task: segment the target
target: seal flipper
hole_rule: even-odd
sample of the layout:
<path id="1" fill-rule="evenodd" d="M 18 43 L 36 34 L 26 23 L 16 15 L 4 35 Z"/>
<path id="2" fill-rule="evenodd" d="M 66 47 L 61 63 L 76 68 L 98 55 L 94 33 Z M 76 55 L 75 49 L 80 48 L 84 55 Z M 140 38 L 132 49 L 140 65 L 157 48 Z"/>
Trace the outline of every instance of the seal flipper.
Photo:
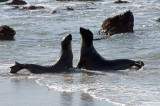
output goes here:
<path id="1" fill-rule="evenodd" d="M 23 69 L 23 65 L 15 61 L 15 65 L 10 67 L 11 69 L 10 73 L 16 73 L 20 70 Z"/>
<path id="2" fill-rule="evenodd" d="M 82 63 L 79 62 L 76 68 L 77 69 L 81 69 L 82 67 Z"/>
<path id="3" fill-rule="evenodd" d="M 85 63 L 84 64 L 83 59 L 81 59 L 78 64 L 76 68 L 76 69 L 80 69 L 83 68 Z"/>

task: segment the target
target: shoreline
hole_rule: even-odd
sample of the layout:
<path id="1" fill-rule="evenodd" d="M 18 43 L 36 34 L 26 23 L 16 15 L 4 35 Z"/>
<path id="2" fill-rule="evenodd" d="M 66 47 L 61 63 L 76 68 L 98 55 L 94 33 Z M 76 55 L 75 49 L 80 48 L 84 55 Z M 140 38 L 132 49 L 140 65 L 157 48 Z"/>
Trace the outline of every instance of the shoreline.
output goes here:
<path id="1" fill-rule="evenodd" d="M 3 106 L 117 106 L 104 100 L 100 100 L 93 97 L 86 93 L 80 92 L 67 92 L 57 91 L 52 89 L 48 89 L 47 87 L 37 84 L 36 81 L 35 81 L 31 79 L 0 79 L 1 90 L 0 91 L 1 95 L 0 96 L 0 105 Z"/>

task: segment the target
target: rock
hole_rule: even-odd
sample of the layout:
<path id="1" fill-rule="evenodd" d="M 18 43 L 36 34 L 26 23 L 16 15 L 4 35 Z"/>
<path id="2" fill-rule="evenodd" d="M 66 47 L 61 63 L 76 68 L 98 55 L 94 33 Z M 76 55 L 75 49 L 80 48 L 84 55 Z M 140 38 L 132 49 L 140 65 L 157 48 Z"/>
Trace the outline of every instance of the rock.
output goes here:
<path id="1" fill-rule="evenodd" d="M 21 8 L 23 9 L 31 10 L 38 9 L 43 9 L 45 7 L 41 6 L 30 6 L 26 7 Z"/>
<path id="2" fill-rule="evenodd" d="M 56 12 L 58 11 L 54 10 L 50 13 L 53 14 L 58 13 Z"/>
<path id="3" fill-rule="evenodd" d="M 128 1 L 124 1 L 118 0 L 113 3 L 130 3 Z"/>
<path id="4" fill-rule="evenodd" d="M 8 0 L 0 0 L 0 2 L 6 2 L 10 0 Z"/>
<path id="5" fill-rule="evenodd" d="M 103 28 L 99 31 L 100 34 L 111 35 L 121 33 L 129 32 L 133 32 L 134 22 L 134 17 L 131 11 L 129 11 L 131 10 L 127 11 L 119 15 L 113 16 L 115 17 L 110 17 L 104 20 L 101 27 Z"/>
<path id="6" fill-rule="evenodd" d="M 27 4 L 25 1 L 21 0 L 14 0 L 11 2 L 6 4 L 9 5 L 23 5 Z"/>
<path id="7" fill-rule="evenodd" d="M 74 10 L 73 7 L 67 7 L 67 10 Z"/>
<path id="8" fill-rule="evenodd" d="M 55 0 L 58 1 L 75 1 L 73 0 Z"/>
<path id="9" fill-rule="evenodd" d="M 15 30 L 14 30 L 8 26 L 7 25 L 4 25 L 0 26 L 0 40 L 14 40 L 14 35 L 16 34 Z"/>
<path id="10" fill-rule="evenodd" d="M 160 22 L 160 18 L 156 20 L 158 21 L 159 22 Z"/>

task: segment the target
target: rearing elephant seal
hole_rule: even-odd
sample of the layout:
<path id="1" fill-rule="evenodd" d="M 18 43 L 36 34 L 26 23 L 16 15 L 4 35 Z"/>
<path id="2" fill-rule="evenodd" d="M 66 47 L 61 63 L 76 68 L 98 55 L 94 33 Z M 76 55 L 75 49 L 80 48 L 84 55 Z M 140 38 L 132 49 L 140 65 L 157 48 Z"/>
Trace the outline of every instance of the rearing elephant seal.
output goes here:
<path id="1" fill-rule="evenodd" d="M 54 65 L 50 66 L 42 66 L 34 64 L 22 64 L 15 62 L 15 65 L 9 68 L 11 68 L 10 74 L 11 73 L 16 73 L 20 70 L 22 69 L 26 69 L 30 71 L 32 73 L 38 73 L 36 74 L 45 73 L 52 73 L 65 72 L 69 71 L 70 68 L 73 68 L 73 62 L 72 64 L 73 58 L 72 48 L 71 46 L 72 36 L 70 33 L 69 35 L 63 38 L 61 42 L 61 50 L 59 59 L 56 61 Z"/>
<path id="2" fill-rule="evenodd" d="M 126 69 L 131 68 L 134 66 L 138 69 L 140 69 L 143 65 L 144 67 L 144 63 L 141 61 L 136 61 L 125 59 L 109 60 L 107 60 L 100 55 L 96 50 L 93 45 L 93 35 L 91 31 L 87 29 L 81 28 L 80 27 L 81 40 L 80 57 L 79 64 L 78 62 L 77 68 L 82 68 L 90 70 L 106 71 L 111 70 L 122 70 Z"/>

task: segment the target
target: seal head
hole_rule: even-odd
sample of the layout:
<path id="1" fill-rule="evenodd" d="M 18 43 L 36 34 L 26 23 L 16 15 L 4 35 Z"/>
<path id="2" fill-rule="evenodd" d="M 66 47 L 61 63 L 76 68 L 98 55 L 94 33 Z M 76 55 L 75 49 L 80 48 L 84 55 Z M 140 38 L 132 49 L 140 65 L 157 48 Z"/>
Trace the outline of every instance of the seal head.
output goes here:
<path id="1" fill-rule="evenodd" d="M 81 27 L 80 28 L 80 32 L 82 39 L 82 41 L 85 41 L 82 43 L 87 42 L 87 45 L 92 45 L 93 41 L 93 34 L 89 29 L 85 29 Z"/>
<path id="2" fill-rule="evenodd" d="M 68 50 L 72 48 L 71 47 L 72 35 L 70 33 L 69 35 L 63 38 L 61 42 L 61 46 L 63 50 L 67 50 L 66 49 Z"/>

